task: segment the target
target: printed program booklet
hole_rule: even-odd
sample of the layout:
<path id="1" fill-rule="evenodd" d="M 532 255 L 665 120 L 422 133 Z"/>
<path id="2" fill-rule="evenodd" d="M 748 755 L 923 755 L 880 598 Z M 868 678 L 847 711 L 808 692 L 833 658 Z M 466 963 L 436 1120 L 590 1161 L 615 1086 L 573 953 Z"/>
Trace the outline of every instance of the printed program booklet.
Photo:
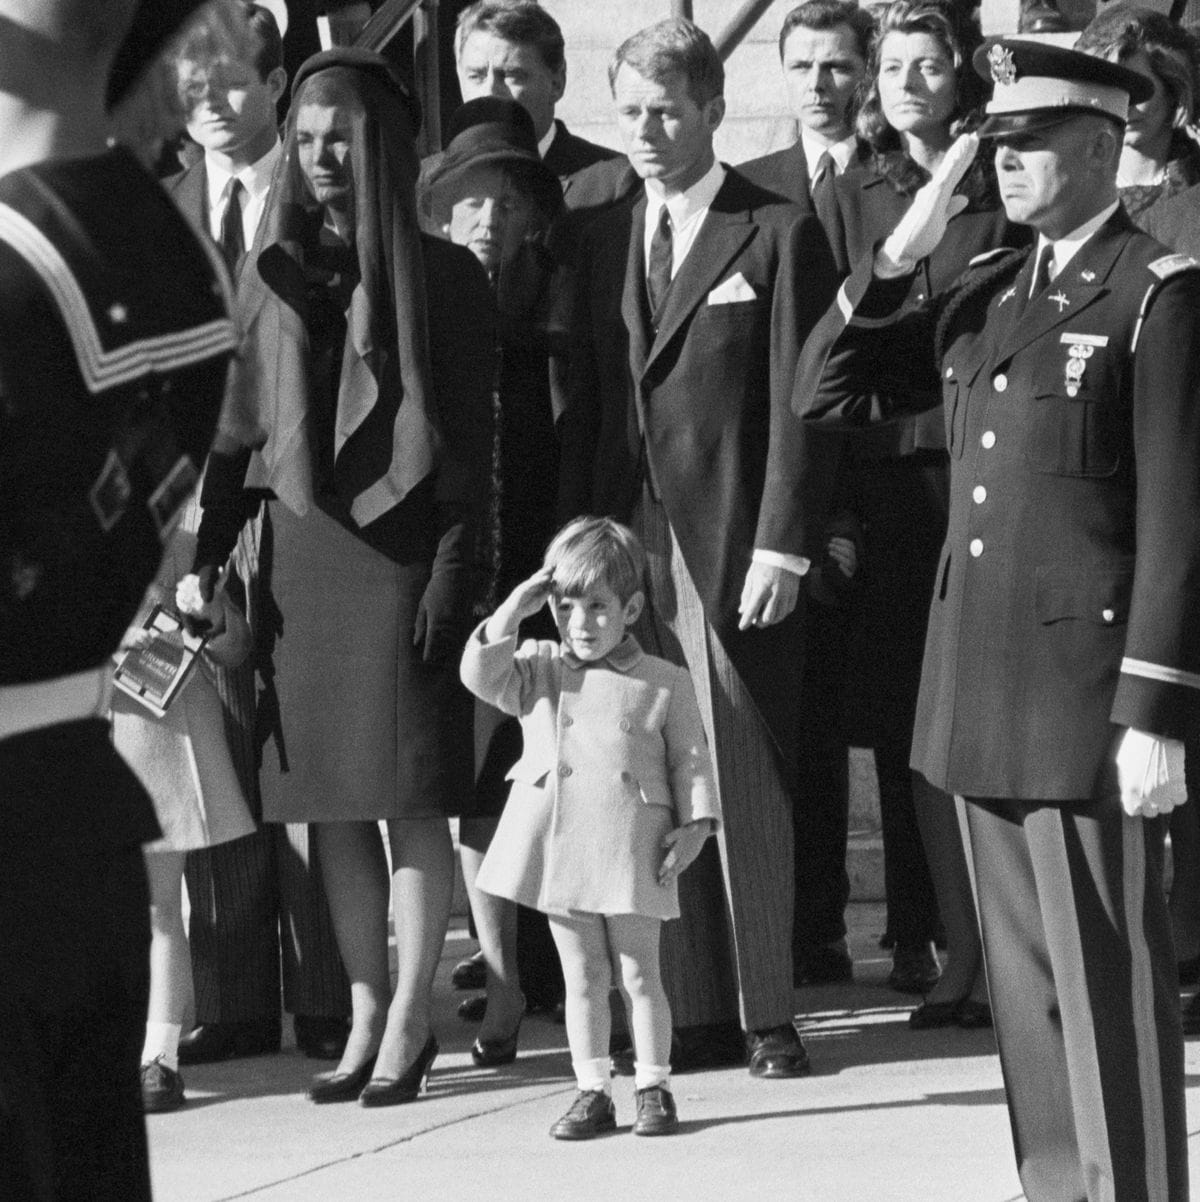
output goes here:
<path id="1" fill-rule="evenodd" d="M 187 632 L 178 616 L 160 605 L 155 605 L 142 625 L 153 634 L 148 644 L 140 648 L 132 648 L 118 654 L 114 674 L 114 684 L 157 716 L 162 717 L 186 683 L 207 640 L 207 635 L 195 636 Z"/>

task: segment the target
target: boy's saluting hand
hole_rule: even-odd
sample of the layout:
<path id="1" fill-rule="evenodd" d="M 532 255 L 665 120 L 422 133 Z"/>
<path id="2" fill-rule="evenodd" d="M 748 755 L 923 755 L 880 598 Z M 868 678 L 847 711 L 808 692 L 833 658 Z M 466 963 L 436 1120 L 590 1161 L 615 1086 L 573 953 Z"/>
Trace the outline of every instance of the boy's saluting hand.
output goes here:
<path id="1" fill-rule="evenodd" d="M 550 596 L 552 588 L 553 567 L 544 567 L 517 586 L 500 605 L 486 624 L 484 635 L 487 642 L 496 642 L 516 633 L 522 620 L 535 614 Z"/>

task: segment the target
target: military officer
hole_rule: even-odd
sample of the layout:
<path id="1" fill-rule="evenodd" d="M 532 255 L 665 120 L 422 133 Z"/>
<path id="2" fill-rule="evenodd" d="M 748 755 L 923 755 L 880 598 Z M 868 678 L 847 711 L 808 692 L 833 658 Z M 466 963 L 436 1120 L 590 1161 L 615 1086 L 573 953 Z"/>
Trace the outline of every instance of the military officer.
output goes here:
<path id="1" fill-rule="evenodd" d="M 966 201 L 953 191 L 975 152 L 974 137 L 961 139 L 895 231 L 850 279 L 806 348 L 796 379 L 795 408 L 849 425 L 888 418 L 900 400 L 943 404 L 952 465 L 950 523 L 935 582 L 911 763 L 962 805 L 1019 1172 L 1029 1200 L 1184 1200 L 1188 1195 L 1182 1052 L 1172 948 L 1162 892 L 1162 813 L 1182 799 L 1181 738 L 1200 707 L 1200 269 L 1136 230 L 1118 203 L 1115 179 L 1127 110 L 1146 96 L 1140 77 L 1105 61 L 1055 47 L 1004 38 L 977 53 L 974 65 L 996 83 L 979 136 L 993 140 L 1000 189 L 1009 218 L 1034 227 L 1034 249 L 983 254 L 936 304 L 904 309 L 913 265 L 936 245 L 950 216 Z"/>

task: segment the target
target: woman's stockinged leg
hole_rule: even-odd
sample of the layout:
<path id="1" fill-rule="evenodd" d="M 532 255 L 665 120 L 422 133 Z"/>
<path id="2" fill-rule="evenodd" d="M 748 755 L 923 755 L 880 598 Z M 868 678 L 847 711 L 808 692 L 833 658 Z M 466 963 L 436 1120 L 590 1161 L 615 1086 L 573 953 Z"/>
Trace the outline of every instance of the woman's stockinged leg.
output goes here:
<path id="1" fill-rule="evenodd" d="M 521 1019 L 525 1000 L 519 985 L 517 969 L 517 908 L 515 903 L 480 890 L 476 886 L 476 877 L 498 822 L 497 816 L 464 818 L 460 821 L 460 856 L 464 879 L 481 950 L 487 969 L 487 1009 L 479 1033 L 480 1040 L 497 1040 L 509 1037 Z"/>
<path id="2" fill-rule="evenodd" d="M 398 974 L 375 1071 L 377 1077 L 398 1077 L 418 1058 L 432 1031 L 431 1015 L 433 982 L 448 928 L 453 888 L 454 854 L 448 819 L 441 817 L 389 821 L 388 830 L 392 859 L 392 899 L 397 948 Z"/>
<path id="3" fill-rule="evenodd" d="M 386 1020 L 390 990 L 388 967 L 387 914 L 389 879 L 383 842 L 376 823 L 370 822 L 316 823 L 312 829 L 316 840 L 323 882 L 339 950 L 350 982 L 352 1015 L 351 1031 L 337 1073 L 347 1073 L 355 1070 L 378 1051 Z"/>
<path id="4" fill-rule="evenodd" d="M 656 918 L 628 914 L 606 917 L 605 922 L 615 975 L 627 1000 L 631 1021 L 631 1031 L 637 1066 L 669 1067 L 672 1026 L 670 1006 L 661 980 L 659 950 L 662 921 Z"/>
<path id="5" fill-rule="evenodd" d="M 613 978 L 611 954 L 604 917 L 593 914 L 574 913 L 568 915 L 550 914 L 549 925 L 562 965 L 565 987 L 565 1019 L 567 1038 L 580 1090 L 609 1089 L 608 1059 L 611 1028 L 609 994 Z"/>

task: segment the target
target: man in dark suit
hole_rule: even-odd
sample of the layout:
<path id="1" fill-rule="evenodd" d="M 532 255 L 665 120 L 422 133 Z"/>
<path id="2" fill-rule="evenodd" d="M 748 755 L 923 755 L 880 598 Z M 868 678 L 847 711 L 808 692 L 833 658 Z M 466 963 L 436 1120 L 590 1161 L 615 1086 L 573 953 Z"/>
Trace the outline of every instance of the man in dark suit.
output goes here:
<path id="1" fill-rule="evenodd" d="M 788 379 L 797 347 L 832 297 L 836 272 L 817 221 L 715 161 L 712 138 L 724 115 L 723 69 L 708 37 L 688 21 L 671 19 L 645 29 L 621 46 L 609 70 L 620 130 L 642 187 L 598 217 L 583 234 L 572 323 L 567 404 L 562 420 L 562 513 L 610 514 L 635 525 L 647 548 L 649 621 L 642 632 L 652 648 L 691 669 L 715 761 L 725 820 L 717 855 L 706 855 L 683 879 L 683 922 L 668 924 L 664 938 L 664 974 L 685 1063 L 728 1056 L 731 1036 L 755 1076 L 792 1076 L 808 1071 L 808 1058 L 791 1021 L 792 836 L 789 785 L 793 777 L 802 632 L 795 610 L 805 561 L 793 527 L 800 430 L 771 381 Z"/>
<path id="2" fill-rule="evenodd" d="M 285 1004 L 294 1017 L 297 1045 L 311 1055 L 337 1058 L 345 1039 L 349 997 L 318 872 L 312 870 L 307 826 L 264 827 L 252 836 L 188 855 L 186 875 L 191 904 L 190 937 L 196 993 L 196 1028 L 179 1043 L 180 1062 L 195 1063 L 278 1050 L 281 948 Z M 181 47 L 178 69 L 189 134 L 204 150 L 204 157 L 167 184 L 186 217 L 221 246 L 238 287 L 240 327 L 248 330 L 254 318 L 242 276 L 255 270 L 255 250 L 271 178 L 280 153 L 275 107 L 286 86 L 278 26 L 268 9 L 254 5 L 249 18 L 260 48 L 253 63 L 213 57 L 202 27 Z M 230 717 L 230 740 L 247 798 L 257 805 L 254 680 L 252 667 L 223 674 L 219 685 Z M 237 558 L 252 625 L 256 620 L 259 547 L 270 536 L 256 507 L 241 536 Z"/>
<path id="3" fill-rule="evenodd" d="M 814 602 L 806 613 L 805 669 L 801 698 L 803 728 L 797 758 L 799 774 L 795 797 L 795 831 L 794 978 L 797 985 L 850 980 L 852 965 L 846 942 L 845 908 L 850 893 L 846 868 L 849 810 L 848 748 L 841 718 L 846 631 L 842 612 Z M 837 175 L 861 170 L 870 158 L 869 148 L 854 135 L 855 95 L 866 73 L 874 22 L 868 11 L 850 0 L 808 0 L 786 14 L 779 36 L 779 51 L 790 105 L 800 135 L 792 146 L 739 165 L 738 170 L 752 181 L 817 213 L 827 234 L 837 230 L 833 181 Z M 836 459 L 840 451 L 835 438 L 823 431 L 812 438 L 812 452 Z"/>
<path id="4" fill-rule="evenodd" d="M 899 398 L 943 399 L 951 461 L 950 518 L 931 607 L 912 757 L 912 768 L 960 799 L 1019 1171 L 1028 1199 L 1187 1199 L 1188 1159 L 1177 982 L 1162 880 L 1164 814 L 1184 799 L 1182 740 L 1200 716 L 1200 265 L 1136 230 L 1119 204 L 1115 177 L 1128 107 L 1151 94 L 1144 76 L 1086 54 L 1011 39 L 980 50 L 974 64 L 996 84 L 980 134 L 994 140 L 999 188 L 1009 217 L 1037 230 L 1036 249 L 981 254 L 958 283 L 930 305 L 905 307 L 914 265 L 936 246 L 951 214 L 967 200 L 953 191 L 975 155 L 974 137 L 958 142 L 873 259 L 855 271 L 805 349 L 796 380 L 796 406 L 853 422 L 891 415 Z"/>
<path id="5" fill-rule="evenodd" d="M 828 230 L 834 200 L 833 180 L 838 175 L 860 169 L 869 161 L 869 149 L 854 135 L 855 96 L 866 73 L 874 21 L 869 12 L 850 0 L 808 0 L 786 15 L 779 37 L 779 50 L 790 107 L 799 127 L 799 137 L 792 146 L 741 164 L 739 170 L 750 180 L 816 212 Z"/>
<path id="6" fill-rule="evenodd" d="M 560 28 L 551 15 L 533 0 L 482 0 L 460 13 L 455 34 L 455 53 L 457 73 L 464 102 L 483 96 L 496 96 L 516 100 L 531 114 L 543 162 L 559 176 L 568 197 L 573 174 L 594 163 L 618 157 L 616 152 L 572 134 L 553 112 L 566 87 L 565 43 Z"/>

